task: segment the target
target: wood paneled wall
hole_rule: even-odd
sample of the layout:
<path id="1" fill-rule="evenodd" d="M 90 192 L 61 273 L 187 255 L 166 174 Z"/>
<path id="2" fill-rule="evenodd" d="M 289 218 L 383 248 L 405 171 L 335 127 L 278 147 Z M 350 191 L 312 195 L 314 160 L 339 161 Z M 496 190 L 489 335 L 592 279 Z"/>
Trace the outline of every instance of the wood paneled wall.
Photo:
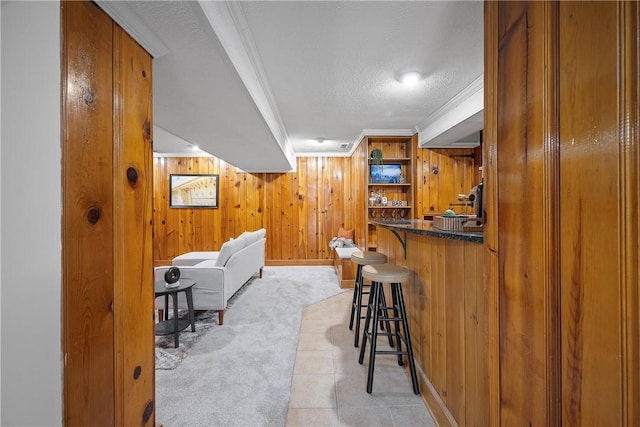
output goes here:
<path id="1" fill-rule="evenodd" d="M 474 214 L 473 208 L 462 206 L 450 206 L 451 203 L 464 203 L 457 200 L 459 194 L 468 195 L 472 187 L 480 182 L 479 166 L 481 166 L 479 153 L 482 149 L 434 149 L 419 148 L 414 149 L 416 170 L 415 177 L 414 214 L 416 218 L 422 219 L 425 214 L 440 214 L 450 208 L 461 214 Z"/>
<path id="2" fill-rule="evenodd" d="M 346 229 L 355 229 L 355 242 L 360 247 L 366 247 L 364 231 L 368 220 L 366 216 L 366 179 L 368 168 L 366 147 L 362 143 L 350 158 L 298 158 L 296 173 L 245 173 L 215 157 L 158 157 L 154 159 L 154 254 L 156 266 L 169 263 L 173 257 L 185 252 L 203 250 L 218 250 L 225 241 L 245 231 L 264 227 L 267 231 L 266 259 L 268 264 L 330 264 L 332 256 L 327 245 L 343 223 Z M 472 155 L 479 149 L 416 149 L 419 162 L 416 192 L 420 206 L 433 206 L 436 213 L 442 213 L 462 193 L 467 194 L 476 181 L 477 161 L 470 157 L 454 157 L 458 155 Z M 178 209 L 169 207 L 169 175 L 190 173 L 220 174 L 219 209 Z M 421 219 L 422 211 L 420 207 L 415 212 Z M 433 175 L 433 167 L 438 168 L 438 173 Z"/>
<path id="3" fill-rule="evenodd" d="M 222 243 L 246 230 L 253 230 L 264 227 L 267 231 L 266 259 L 268 264 L 296 263 L 313 264 L 331 264 L 331 257 L 328 244 L 342 224 L 346 229 L 356 229 L 356 240 L 361 233 L 361 228 L 357 225 L 361 203 L 357 201 L 360 187 L 353 185 L 354 170 L 352 158 L 298 158 L 296 172 L 286 173 L 261 173 L 255 174 L 239 172 L 232 166 L 214 157 L 191 158 L 159 157 L 154 159 L 154 252 L 156 265 L 170 262 L 173 257 L 185 252 L 203 250 L 219 250 Z M 219 209 L 178 209 L 169 207 L 169 175 L 175 173 L 211 173 L 220 175 Z"/>
<path id="4" fill-rule="evenodd" d="M 408 283 L 403 284 L 403 293 L 405 300 L 415 360 L 427 378 L 420 376 L 422 395 L 439 425 L 481 426 L 489 424 L 489 385 L 486 365 L 488 348 L 488 294 L 484 288 L 484 249 L 482 244 L 406 233 L 406 255 L 398 239 L 386 228 L 378 227 L 378 251 L 387 255 L 390 263 L 407 267 L 413 273 Z"/>
<path id="5" fill-rule="evenodd" d="M 69 1 L 61 3 L 63 36 L 62 103 L 63 107 L 62 166 L 63 205 L 62 236 L 63 292 L 62 296 L 64 376 L 64 426 L 111 425 L 150 426 L 154 424 L 155 373 L 153 319 L 151 206 L 152 198 L 152 63 L 151 56 L 92 2 Z"/>
<path id="6" fill-rule="evenodd" d="M 487 194 L 487 222 L 485 232 L 487 288 L 498 317 L 489 320 L 489 330 L 499 358 L 488 361 L 491 382 L 491 425 L 640 425 L 640 320 L 638 232 L 640 201 L 639 168 L 639 64 L 640 16 L 637 2 L 530 2 L 486 2 L 485 19 L 485 145 L 485 170 Z"/>

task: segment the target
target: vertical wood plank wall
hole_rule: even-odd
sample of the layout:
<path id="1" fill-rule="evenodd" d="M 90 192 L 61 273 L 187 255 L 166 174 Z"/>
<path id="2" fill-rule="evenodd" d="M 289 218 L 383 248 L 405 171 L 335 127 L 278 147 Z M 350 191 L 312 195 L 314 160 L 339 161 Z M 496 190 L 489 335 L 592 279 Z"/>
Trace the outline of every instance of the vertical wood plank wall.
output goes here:
<path id="1" fill-rule="evenodd" d="M 461 203 L 457 198 L 459 194 L 468 195 L 472 187 L 480 182 L 478 155 L 482 148 L 471 149 L 431 149 L 420 148 L 414 149 L 415 157 L 414 162 L 416 166 L 414 183 L 415 189 L 415 201 L 414 214 L 416 218 L 422 219 L 425 214 L 440 214 L 448 209 L 452 209 L 459 214 L 474 214 L 473 208 L 462 206 L 450 206 L 451 203 Z"/>
<path id="2" fill-rule="evenodd" d="M 498 297 L 497 328 L 489 321 L 490 334 L 498 336 L 499 384 L 492 383 L 491 425 L 640 425 L 640 348 L 640 321 L 638 231 L 640 202 L 638 130 L 639 126 L 639 13 L 638 2 L 487 2 L 485 15 L 486 45 L 486 104 L 491 110 L 485 117 L 485 162 L 487 181 L 487 222 L 485 234 L 487 289 Z"/>
<path id="3" fill-rule="evenodd" d="M 367 223 L 365 215 L 366 195 L 367 153 L 361 144 L 351 157 L 317 158 L 298 158 L 296 173 L 244 173 L 216 157 L 154 157 L 154 195 L 153 199 L 154 249 L 155 265 L 167 265 L 174 256 L 191 251 L 218 250 L 223 243 L 245 231 L 264 227 L 267 231 L 266 264 L 331 264 L 332 256 L 328 244 L 343 223 L 346 229 L 355 229 L 356 244 L 360 247 L 366 246 L 364 231 Z M 473 185 L 475 163 L 473 158 L 452 158 L 451 154 L 473 154 L 474 150 L 449 149 L 445 150 L 414 149 L 417 157 L 429 159 L 422 168 L 430 172 L 432 163 L 441 169 L 437 175 L 420 172 L 417 194 L 427 193 L 424 204 L 434 205 L 440 213 L 447 209 L 449 203 L 456 201 L 457 193 L 468 193 Z M 219 209 L 178 209 L 169 207 L 169 174 L 186 174 L 191 173 L 220 174 Z"/>
<path id="4" fill-rule="evenodd" d="M 348 229 L 355 228 L 358 237 L 358 199 L 360 190 L 352 184 L 351 178 L 353 174 L 351 158 L 298 158 L 297 171 L 290 173 L 260 173 L 256 174 L 237 172 L 236 168 L 214 157 L 183 158 L 169 157 L 154 158 L 154 252 L 156 265 L 170 263 L 172 258 L 182 253 L 200 250 L 218 250 L 224 242 L 246 230 L 253 230 L 263 227 L 267 230 L 266 259 L 268 264 L 272 265 L 280 263 L 331 264 L 331 255 L 328 244 L 341 225 Z M 211 173 L 220 175 L 219 209 L 178 209 L 169 207 L 169 175 L 175 173 Z"/>
<path id="5" fill-rule="evenodd" d="M 114 96 L 115 102 L 113 151 L 114 155 L 113 183 L 114 189 L 114 237 L 115 241 L 114 274 L 115 350 L 116 425 L 153 425 L 155 409 L 154 393 L 155 387 L 155 337 L 152 310 L 155 298 L 153 290 L 149 284 L 153 283 L 152 211 L 152 120 L 152 57 L 123 30 L 114 23 Z"/>
<path id="6" fill-rule="evenodd" d="M 415 360 L 427 377 L 420 376 L 422 398 L 427 402 L 438 425 L 482 426 L 489 425 L 489 379 L 487 375 L 488 329 L 488 294 L 484 288 L 483 272 L 484 266 L 484 249 L 482 244 L 410 233 L 406 234 L 406 259 L 400 241 L 386 228 L 378 227 L 378 251 L 387 255 L 390 263 L 405 266 L 413 273 L 408 283 L 402 284 Z"/>
<path id="7" fill-rule="evenodd" d="M 151 207 L 152 195 L 151 131 L 152 117 L 151 57 L 93 2 L 61 2 L 63 36 L 62 103 L 63 107 L 62 164 L 63 207 L 62 236 L 63 292 L 62 298 L 64 371 L 64 401 L 63 424 L 67 426 L 108 425 L 153 425 L 155 377 L 153 318 Z"/>
<path id="8" fill-rule="evenodd" d="M 63 113 L 66 124 L 62 147 L 63 153 L 63 220 L 62 224 L 63 292 L 64 410 L 64 425 L 72 426 L 89 425 L 98 421 L 104 425 L 115 425 L 114 355 L 114 318 L 111 306 L 113 295 L 114 263 L 113 194 L 111 182 L 113 166 L 112 142 L 113 136 L 112 113 L 113 108 L 112 89 L 112 21 L 96 5 L 83 2 L 62 3 L 63 35 L 63 77 Z M 90 158 L 94 167 L 87 167 Z"/>

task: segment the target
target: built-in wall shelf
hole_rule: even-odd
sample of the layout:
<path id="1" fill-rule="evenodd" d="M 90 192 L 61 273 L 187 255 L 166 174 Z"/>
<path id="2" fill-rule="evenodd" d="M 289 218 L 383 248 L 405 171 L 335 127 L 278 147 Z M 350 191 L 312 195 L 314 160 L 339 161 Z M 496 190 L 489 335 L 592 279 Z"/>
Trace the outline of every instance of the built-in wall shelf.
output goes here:
<path id="1" fill-rule="evenodd" d="M 387 164 L 402 163 L 406 163 L 411 162 L 411 158 L 400 157 L 402 158 L 385 158 L 381 159 L 369 158 L 369 164 Z"/>
<path id="2" fill-rule="evenodd" d="M 414 137 L 408 136 L 365 136 L 363 140 L 367 152 L 366 181 L 367 197 L 365 198 L 367 223 L 366 232 L 366 246 L 368 250 L 376 250 L 377 246 L 376 225 L 370 221 L 374 219 L 406 219 L 413 218 L 413 181 L 414 173 L 413 146 L 417 144 L 417 138 L 414 145 Z M 369 196 L 373 193 L 386 197 L 387 205 L 369 204 Z M 382 150 L 382 158 L 375 158 L 371 155 L 374 150 Z M 392 206 L 391 203 L 399 201 L 406 202 L 404 206 Z M 376 165 L 383 165 L 382 171 L 373 167 Z M 387 170 L 386 165 L 396 165 Z M 372 173 L 374 174 L 376 182 L 372 182 Z"/>

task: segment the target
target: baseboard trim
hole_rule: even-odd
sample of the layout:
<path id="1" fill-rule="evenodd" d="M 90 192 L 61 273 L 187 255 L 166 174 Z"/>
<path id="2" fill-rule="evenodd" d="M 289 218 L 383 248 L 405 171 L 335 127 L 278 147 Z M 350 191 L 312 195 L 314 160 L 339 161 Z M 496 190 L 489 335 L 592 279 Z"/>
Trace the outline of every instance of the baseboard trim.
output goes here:
<path id="1" fill-rule="evenodd" d="M 333 260 L 329 259 L 309 259 L 287 260 L 277 260 L 266 260 L 265 263 L 266 266 L 333 266 Z M 172 259 L 168 260 L 154 260 L 154 267 L 167 266 L 172 266 Z"/>
<path id="2" fill-rule="evenodd" d="M 329 259 L 305 259 L 291 260 L 293 259 L 285 260 L 276 260 L 273 259 L 269 260 L 265 260 L 265 265 L 268 266 L 333 266 L 333 260 Z"/>

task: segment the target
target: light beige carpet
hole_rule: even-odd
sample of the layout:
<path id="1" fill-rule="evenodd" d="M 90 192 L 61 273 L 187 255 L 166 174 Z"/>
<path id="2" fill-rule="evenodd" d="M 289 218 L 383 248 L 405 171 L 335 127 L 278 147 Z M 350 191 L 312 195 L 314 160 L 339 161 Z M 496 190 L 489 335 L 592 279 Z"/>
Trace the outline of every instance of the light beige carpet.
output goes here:
<path id="1" fill-rule="evenodd" d="M 193 344 L 187 357 L 174 370 L 156 370 L 156 421 L 166 427 L 191 426 L 284 426 L 286 421 L 290 386 L 296 354 L 302 312 L 304 307 L 342 292 L 333 268 L 326 266 L 314 267 L 266 267 L 262 279 L 254 278 L 235 295 L 232 306 L 225 312 L 224 326 L 215 325 Z"/>

